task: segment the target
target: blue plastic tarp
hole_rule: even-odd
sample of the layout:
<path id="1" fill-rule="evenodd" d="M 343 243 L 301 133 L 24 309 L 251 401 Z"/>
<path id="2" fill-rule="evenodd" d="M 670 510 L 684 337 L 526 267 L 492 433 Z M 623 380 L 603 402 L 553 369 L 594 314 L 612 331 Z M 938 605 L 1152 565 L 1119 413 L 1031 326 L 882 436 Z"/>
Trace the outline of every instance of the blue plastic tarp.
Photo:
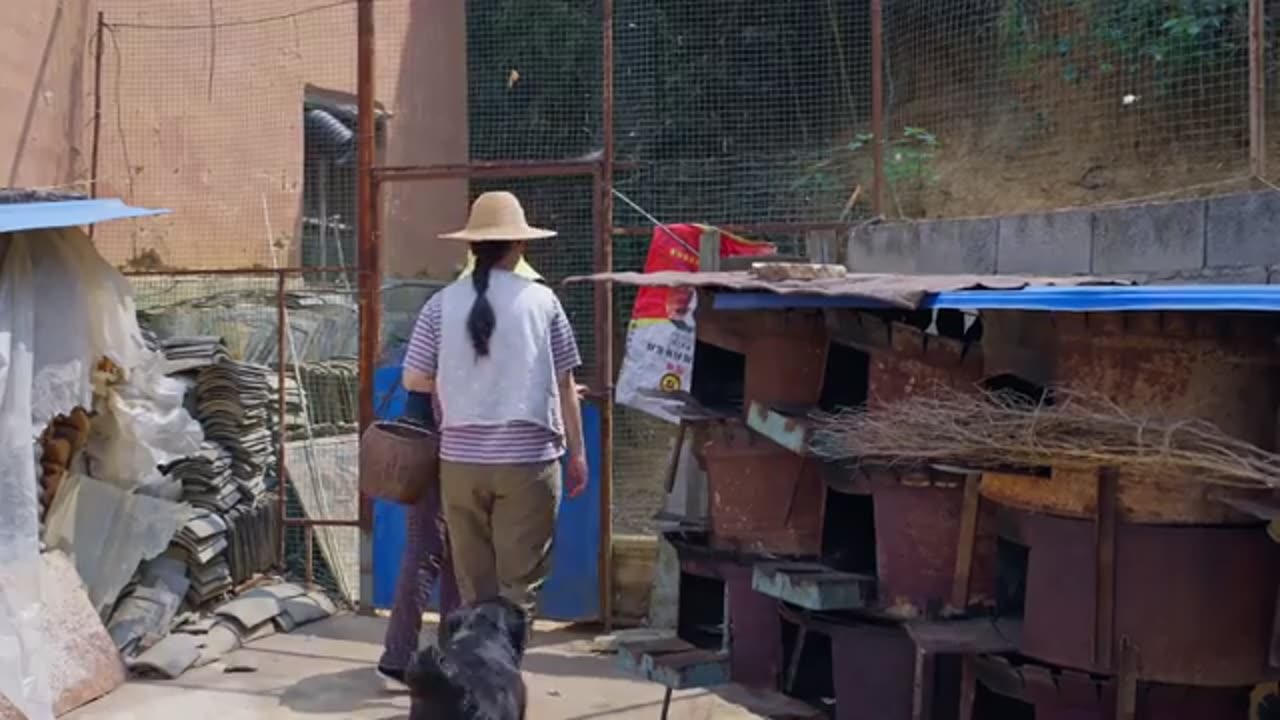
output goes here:
<path id="1" fill-rule="evenodd" d="M 1280 285 L 1179 285 L 1175 286 L 1102 286 L 1034 287 L 1017 290 L 970 290 L 939 293 L 928 296 L 920 304 L 924 309 L 1055 311 L 1070 312 L 1155 311 L 1280 311 Z M 767 293 L 763 292 L 720 292 L 715 295 L 713 307 L 718 310 L 741 310 L 831 308 L 879 309 L 888 307 L 872 299 L 852 296 L 835 296 Z"/>
<path id="2" fill-rule="evenodd" d="M 4 204 L 0 204 L 0 233 L 4 233 L 84 226 L 114 220 L 155 216 L 167 214 L 169 210 L 142 208 L 130 206 L 118 199 L 95 199 Z"/>

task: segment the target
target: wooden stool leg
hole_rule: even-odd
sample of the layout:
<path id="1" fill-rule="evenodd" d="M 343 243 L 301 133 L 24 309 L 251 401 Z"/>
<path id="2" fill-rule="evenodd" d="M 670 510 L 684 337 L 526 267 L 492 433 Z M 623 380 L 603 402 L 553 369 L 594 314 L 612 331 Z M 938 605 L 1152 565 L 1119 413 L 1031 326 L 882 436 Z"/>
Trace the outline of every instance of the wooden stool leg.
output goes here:
<path id="1" fill-rule="evenodd" d="M 667 720 L 673 692 L 671 688 L 666 688 L 665 691 L 663 703 L 661 711 L 661 720 Z"/>

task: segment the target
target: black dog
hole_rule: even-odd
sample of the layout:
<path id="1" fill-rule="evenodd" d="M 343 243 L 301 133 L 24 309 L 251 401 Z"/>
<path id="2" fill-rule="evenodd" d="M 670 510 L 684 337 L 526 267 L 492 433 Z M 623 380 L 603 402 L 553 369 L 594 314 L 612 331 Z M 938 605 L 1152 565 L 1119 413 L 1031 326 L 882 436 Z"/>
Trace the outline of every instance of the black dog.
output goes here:
<path id="1" fill-rule="evenodd" d="M 413 656 L 405 678 L 411 692 L 410 720 L 524 720 L 527 692 L 520 669 L 526 646 L 529 619 L 522 608 L 507 600 L 499 598 L 460 608 L 445 618 L 440 634 L 439 645 L 425 648 Z"/>

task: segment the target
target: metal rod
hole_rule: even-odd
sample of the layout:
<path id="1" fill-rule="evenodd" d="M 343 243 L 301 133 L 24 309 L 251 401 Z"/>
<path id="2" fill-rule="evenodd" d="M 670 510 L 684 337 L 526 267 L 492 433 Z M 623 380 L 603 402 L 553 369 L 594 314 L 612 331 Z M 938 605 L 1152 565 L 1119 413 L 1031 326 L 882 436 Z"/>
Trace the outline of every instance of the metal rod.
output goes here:
<path id="1" fill-rule="evenodd" d="M 601 530 L 599 563 L 600 585 L 600 606 L 605 632 L 611 631 L 613 624 L 613 483 L 614 371 L 613 324 L 614 320 L 612 283 L 599 283 L 595 289 L 596 337 L 598 386 L 603 392 L 600 408 L 601 445 L 600 450 L 600 526 Z M 614 116 L 615 111 L 614 54 L 614 0 L 602 0 L 602 149 L 601 163 L 595 178 L 594 197 L 598 203 L 597 216 L 595 265 L 598 272 L 611 272 L 613 268 L 613 182 L 616 150 Z"/>
<path id="2" fill-rule="evenodd" d="M 106 46 L 106 16 L 100 9 L 97 13 L 97 31 L 95 35 L 95 46 L 93 46 L 93 144 L 88 162 L 88 196 L 97 198 L 97 166 L 101 149 L 102 127 L 102 55 Z M 93 237 L 93 225 L 89 226 L 90 237 Z"/>
<path id="3" fill-rule="evenodd" d="M 308 525 L 303 527 L 304 537 L 305 558 L 304 573 L 304 582 L 309 589 L 314 585 L 314 546 L 315 526 Z"/>
<path id="4" fill-rule="evenodd" d="M 589 160 L 532 161 L 476 161 L 460 164 L 445 164 L 425 166 L 397 166 L 373 168 L 373 175 L 379 180 L 395 180 L 402 181 L 468 178 L 497 178 L 591 176 L 598 172 L 604 162 L 602 158 Z"/>
<path id="5" fill-rule="evenodd" d="M 277 274 L 277 390 L 278 416 L 277 439 L 277 513 L 280 520 L 281 528 L 285 527 L 288 515 L 287 507 L 286 428 L 287 396 L 285 387 L 286 375 L 285 370 L 286 340 L 288 329 L 286 307 L 286 275 L 282 272 Z M 286 562 L 286 533 L 282 530 L 278 538 L 279 548 L 279 561 L 283 569 Z"/>
<path id="6" fill-rule="evenodd" d="M 91 198 L 98 198 L 98 179 L 100 159 L 100 146 L 102 111 L 102 77 L 106 26 L 104 12 L 100 10 L 97 14 L 97 26 L 95 35 L 94 80 L 92 139 L 90 166 L 89 193 Z M 90 239 L 94 236 L 94 225 L 90 225 L 88 230 Z"/>
<path id="7" fill-rule="evenodd" d="M 874 175 L 872 185 L 872 213 L 877 216 L 882 216 L 884 212 L 885 182 L 884 162 L 885 152 L 884 86 L 883 69 L 883 13 L 882 0 L 870 0 L 871 61 L 872 127 L 873 142 L 872 147 Z"/>
<path id="8" fill-rule="evenodd" d="M 374 399 L 373 372 L 380 345 L 380 261 L 376 224 L 377 209 L 373 170 L 376 138 L 375 123 L 375 15 L 374 0 L 357 0 L 357 204 L 359 323 L 359 427 L 362 433 L 374 419 Z M 362 613 L 372 613 L 372 508 L 370 499 L 362 493 L 359 500 L 360 558 L 359 608 Z"/>
<path id="9" fill-rule="evenodd" d="M 848 230 L 854 223 L 842 222 L 774 222 L 770 223 L 720 225 L 713 226 L 722 232 L 738 235 L 765 234 L 799 234 L 811 232 Z M 614 236 L 633 236 L 646 237 L 652 234 L 653 227 L 631 226 L 613 228 Z"/>
<path id="10" fill-rule="evenodd" d="M 1251 169 L 1254 176 L 1260 178 L 1267 178 L 1266 159 L 1266 99 L 1265 64 L 1266 60 L 1265 17 L 1265 0 L 1249 0 L 1249 34 L 1248 41 L 1250 92 L 1249 97 L 1249 121 Z"/>
<path id="11" fill-rule="evenodd" d="M 353 520 L 315 519 L 302 517 L 287 517 L 283 519 L 283 524 L 288 527 L 359 527 L 359 520 Z"/>
<path id="12" fill-rule="evenodd" d="M 221 276 L 226 275 L 251 276 L 300 275 L 317 272 L 347 272 L 358 269 L 351 266 L 330 266 L 328 267 L 295 267 L 273 268 L 256 267 L 236 269 L 232 268 L 200 269 L 176 269 L 152 271 L 136 271 L 126 270 L 121 273 L 127 277 L 149 277 L 188 276 L 193 277 L 215 275 Z"/>

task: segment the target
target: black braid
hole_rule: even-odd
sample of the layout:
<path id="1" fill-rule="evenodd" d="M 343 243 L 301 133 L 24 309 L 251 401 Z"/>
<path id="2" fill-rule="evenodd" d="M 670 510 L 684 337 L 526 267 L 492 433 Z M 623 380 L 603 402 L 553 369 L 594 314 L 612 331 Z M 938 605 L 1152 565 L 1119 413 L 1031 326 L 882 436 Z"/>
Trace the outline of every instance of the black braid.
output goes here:
<path id="1" fill-rule="evenodd" d="M 472 251 L 475 257 L 475 264 L 472 274 L 472 280 L 476 293 L 476 297 L 467 320 L 467 328 L 474 349 L 478 357 L 488 357 L 490 350 L 489 344 L 496 325 L 496 317 L 492 306 L 486 296 L 492 268 L 505 258 L 512 248 L 513 242 L 481 242 L 473 244 Z"/>

